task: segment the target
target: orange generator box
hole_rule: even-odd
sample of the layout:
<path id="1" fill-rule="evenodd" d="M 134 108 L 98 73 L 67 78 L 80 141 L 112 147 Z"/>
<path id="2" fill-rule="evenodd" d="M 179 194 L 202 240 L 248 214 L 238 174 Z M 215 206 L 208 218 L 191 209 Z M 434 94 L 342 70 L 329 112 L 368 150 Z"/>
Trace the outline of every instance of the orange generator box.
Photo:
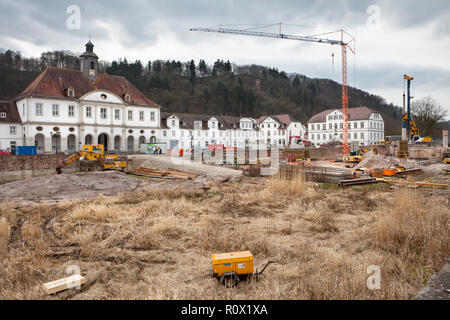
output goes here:
<path id="1" fill-rule="evenodd" d="M 216 254 L 212 254 L 213 276 L 220 278 L 227 273 L 234 273 L 238 275 L 249 275 L 253 274 L 254 267 L 253 264 L 253 256 L 248 250 L 243 252 L 239 252 Z"/>

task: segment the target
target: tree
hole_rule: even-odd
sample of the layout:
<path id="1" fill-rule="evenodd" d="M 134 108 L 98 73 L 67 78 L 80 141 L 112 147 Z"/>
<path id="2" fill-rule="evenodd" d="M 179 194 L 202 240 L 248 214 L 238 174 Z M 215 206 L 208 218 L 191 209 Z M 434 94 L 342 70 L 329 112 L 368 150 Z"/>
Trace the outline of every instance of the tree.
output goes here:
<path id="1" fill-rule="evenodd" d="M 189 79 L 191 83 L 191 84 L 195 84 L 196 78 L 196 66 L 194 60 L 191 60 L 189 66 Z"/>
<path id="2" fill-rule="evenodd" d="M 430 136 L 434 137 L 439 136 L 440 127 L 439 124 L 440 121 L 444 120 L 447 115 L 447 111 L 431 96 L 426 97 L 416 101 L 412 105 L 412 110 L 413 118 L 417 126 L 420 130 L 423 136 Z"/>
<path id="3" fill-rule="evenodd" d="M 206 77 L 208 74 L 207 66 L 205 60 L 201 59 L 199 62 L 199 72 L 201 77 Z"/>

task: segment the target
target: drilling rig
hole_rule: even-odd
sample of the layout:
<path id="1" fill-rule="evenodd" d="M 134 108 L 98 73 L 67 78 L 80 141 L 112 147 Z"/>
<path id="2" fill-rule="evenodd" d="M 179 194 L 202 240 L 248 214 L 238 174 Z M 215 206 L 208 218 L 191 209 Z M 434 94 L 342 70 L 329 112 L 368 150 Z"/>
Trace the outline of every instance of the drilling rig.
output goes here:
<path id="1" fill-rule="evenodd" d="M 348 155 L 351 152 L 348 144 L 348 107 L 349 103 L 348 94 L 348 84 L 347 61 L 347 48 L 354 54 L 356 54 L 355 43 L 355 38 L 345 31 L 343 29 L 331 32 L 308 36 L 303 36 L 284 34 L 281 32 L 282 23 L 258 27 L 261 28 L 275 26 L 279 26 L 279 33 L 274 33 L 257 31 L 253 31 L 249 29 L 238 29 L 224 28 L 220 26 L 212 28 L 191 28 L 190 31 L 212 32 L 226 34 L 230 34 L 250 36 L 292 40 L 303 41 L 328 44 L 333 45 L 340 45 L 342 50 L 342 100 L 343 122 L 343 149 L 344 155 Z M 321 37 L 330 34 L 335 34 L 340 32 L 340 40 L 335 40 Z M 346 41 L 345 36 L 349 37 L 351 39 Z"/>

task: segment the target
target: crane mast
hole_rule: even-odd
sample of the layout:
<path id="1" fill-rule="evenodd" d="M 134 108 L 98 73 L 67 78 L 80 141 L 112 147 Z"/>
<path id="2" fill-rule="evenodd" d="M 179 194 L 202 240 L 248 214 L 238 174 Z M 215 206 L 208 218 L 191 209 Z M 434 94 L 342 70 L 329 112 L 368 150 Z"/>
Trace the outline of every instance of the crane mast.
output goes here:
<path id="1" fill-rule="evenodd" d="M 302 36 L 285 34 L 281 33 L 281 23 L 280 26 L 280 33 L 275 33 L 245 30 L 218 27 L 212 28 L 191 28 L 190 31 L 213 32 L 218 33 L 231 34 L 260 37 L 264 37 L 280 39 L 304 41 L 316 43 L 321 43 L 333 45 L 340 45 L 342 48 L 342 101 L 343 123 L 343 151 L 346 156 L 350 151 L 348 144 L 348 128 L 349 130 L 348 121 L 349 120 L 348 113 L 348 93 L 347 58 L 347 47 L 355 54 L 355 51 L 348 45 L 356 39 L 343 30 L 340 30 L 323 34 L 322 35 L 340 32 L 341 34 L 341 39 L 337 40 L 322 38 L 317 37 L 319 36 Z M 352 38 L 348 42 L 344 41 L 344 33 Z"/>

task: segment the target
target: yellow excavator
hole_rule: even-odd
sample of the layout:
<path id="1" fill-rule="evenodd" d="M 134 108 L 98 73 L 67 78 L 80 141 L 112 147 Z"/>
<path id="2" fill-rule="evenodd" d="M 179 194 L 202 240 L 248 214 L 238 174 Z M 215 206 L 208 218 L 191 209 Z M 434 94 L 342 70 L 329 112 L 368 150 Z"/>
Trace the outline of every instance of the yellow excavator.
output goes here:
<path id="1" fill-rule="evenodd" d="M 124 170 L 127 166 L 127 162 L 120 160 L 118 155 L 104 155 L 104 145 L 84 145 L 82 151 L 81 151 L 70 156 L 66 159 L 59 163 L 56 168 L 56 172 L 61 175 L 62 169 L 68 166 L 78 160 L 80 160 L 80 167 L 82 162 L 86 167 L 91 168 L 100 168 L 103 170 Z"/>
<path id="2" fill-rule="evenodd" d="M 364 148 L 358 151 L 352 152 L 348 155 L 343 156 L 343 162 L 348 163 L 359 163 L 364 159 L 363 155 L 368 152 L 371 151 L 376 155 L 378 154 L 378 151 L 376 147 L 372 147 L 374 148 Z"/>
<path id="3" fill-rule="evenodd" d="M 450 152 L 445 152 L 442 157 L 442 162 L 446 164 L 450 164 Z"/>

